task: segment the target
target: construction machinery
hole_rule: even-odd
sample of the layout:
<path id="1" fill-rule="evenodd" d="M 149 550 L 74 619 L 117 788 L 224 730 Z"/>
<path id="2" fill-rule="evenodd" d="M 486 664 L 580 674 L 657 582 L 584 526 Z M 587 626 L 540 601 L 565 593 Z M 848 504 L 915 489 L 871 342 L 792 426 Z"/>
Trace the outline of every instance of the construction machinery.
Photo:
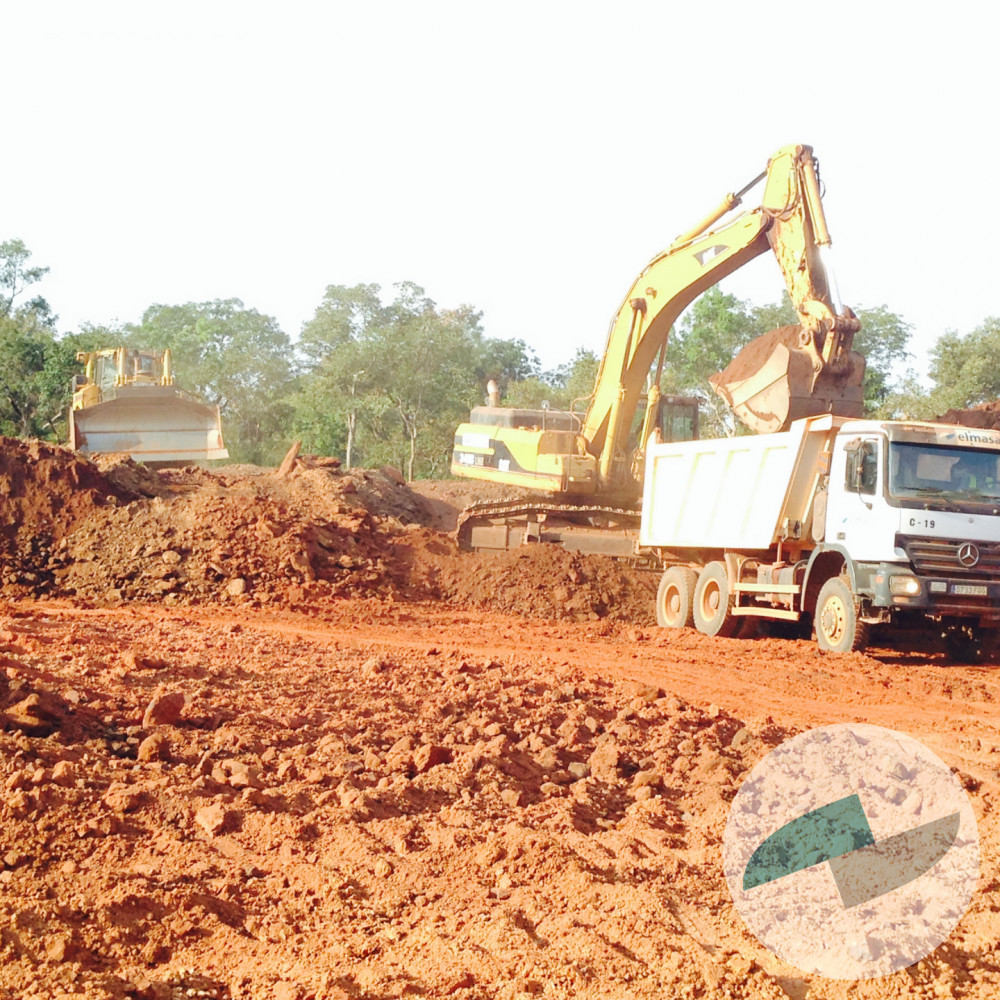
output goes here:
<path id="1" fill-rule="evenodd" d="M 196 461 L 228 458 L 228 452 L 223 443 L 219 408 L 208 404 L 176 385 L 172 371 L 170 351 L 118 347 L 77 354 L 77 360 L 85 364 L 85 373 L 75 377 L 69 422 L 70 446 L 85 454 L 126 453 L 135 460 L 151 465 L 185 464 Z"/>
<path id="2" fill-rule="evenodd" d="M 793 421 L 786 432 L 673 444 L 651 442 L 647 450 L 639 544 L 664 564 L 656 604 L 657 622 L 668 629 L 694 626 L 704 634 L 732 636 L 758 621 L 812 624 L 820 647 L 829 653 L 863 650 L 873 625 L 938 629 L 953 660 L 976 661 L 997 636 L 1000 625 L 1000 432 L 937 422 L 852 420 L 825 414 Z"/>
<path id="3" fill-rule="evenodd" d="M 795 419 L 827 413 L 848 418 L 862 416 L 865 359 L 851 348 L 860 321 L 841 301 L 829 260 L 831 241 L 822 206 L 818 165 L 808 145 L 789 145 L 776 152 L 763 172 L 646 264 L 612 320 L 595 387 L 584 412 L 515 410 L 499 407 L 499 394 L 491 392 L 490 405 L 473 408 L 469 422 L 456 429 L 452 474 L 548 494 L 547 498 L 478 505 L 466 511 L 460 523 L 459 539 L 473 548 L 509 548 L 527 539 L 552 540 L 577 548 L 625 556 L 634 554 L 645 445 L 655 430 L 662 441 L 675 439 L 677 419 L 694 431 L 697 400 L 659 395 L 670 330 L 682 311 L 700 294 L 770 248 L 777 260 L 800 323 L 753 340 L 712 383 L 740 420 L 757 433 L 784 431 Z M 722 222 L 760 181 L 764 184 L 760 205 Z M 594 532 L 595 548 L 580 531 L 589 527 L 617 530 Z M 634 419 L 642 401 L 647 404 L 640 424 Z"/>

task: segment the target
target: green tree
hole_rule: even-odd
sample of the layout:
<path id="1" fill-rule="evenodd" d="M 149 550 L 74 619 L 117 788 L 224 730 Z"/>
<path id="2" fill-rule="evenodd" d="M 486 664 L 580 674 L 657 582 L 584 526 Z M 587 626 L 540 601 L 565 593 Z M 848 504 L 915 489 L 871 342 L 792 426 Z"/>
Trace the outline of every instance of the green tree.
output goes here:
<path id="1" fill-rule="evenodd" d="M 727 404 L 710 386 L 709 377 L 725 368 L 742 348 L 762 332 L 748 303 L 722 291 L 716 286 L 705 292 L 684 314 L 672 333 L 667 349 L 665 372 L 660 386 L 666 392 L 697 396 L 702 404 L 701 426 L 704 436 L 729 436 L 738 432 L 739 427 Z"/>
<path id="2" fill-rule="evenodd" d="M 418 285 L 406 282 L 394 286 L 394 298 L 384 301 L 378 285 L 329 286 L 313 318 L 303 328 L 300 347 L 306 369 L 296 401 L 296 426 L 315 449 L 342 452 L 347 463 L 382 464 L 388 462 L 405 469 L 409 478 L 444 475 L 449 465 L 455 427 L 468 418 L 468 410 L 482 399 L 488 379 L 495 378 L 502 385 L 511 384 L 537 370 L 537 361 L 522 341 L 485 338 L 479 313 L 469 305 L 441 310 Z"/>
<path id="3" fill-rule="evenodd" d="M 140 325 L 130 328 L 128 339 L 131 346 L 170 349 L 178 384 L 194 391 L 221 410 L 227 447 L 235 460 L 259 463 L 274 463 L 287 446 L 291 407 L 289 398 L 294 386 L 296 367 L 290 340 L 273 318 L 246 307 L 238 298 L 180 305 L 152 305 L 144 312 Z"/>
<path id="4" fill-rule="evenodd" d="M 63 430 L 75 362 L 73 357 L 76 347 L 74 340 L 58 341 L 55 329 L 55 318 L 46 300 L 41 295 L 19 301 L 25 292 L 48 272 L 48 267 L 29 266 L 31 253 L 20 239 L 13 239 L 0 243 L 0 433 L 23 436 L 58 438 Z"/>
<path id="5" fill-rule="evenodd" d="M 997 364 L 1000 348 L 1000 317 L 989 317 L 967 335 L 962 336 L 952 329 L 942 334 L 930 351 L 930 371 L 933 387 L 928 399 L 928 407 L 934 416 L 950 408 L 964 408 L 996 400 L 1000 395 L 1000 368 Z"/>

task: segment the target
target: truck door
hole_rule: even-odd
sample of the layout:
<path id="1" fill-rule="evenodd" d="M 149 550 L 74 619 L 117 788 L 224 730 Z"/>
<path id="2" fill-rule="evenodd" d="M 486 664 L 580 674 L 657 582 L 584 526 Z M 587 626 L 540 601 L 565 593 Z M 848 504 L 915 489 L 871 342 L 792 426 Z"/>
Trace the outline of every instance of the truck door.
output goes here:
<path id="1" fill-rule="evenodd" d="M 885 501 L 883 487 L 885 442 L 877 435 L 862 435 L 844 443 L 844 461 L 839 483 L 832 481 L 828 506 L 826 542 L 844 546 L 856 561 L 875 561 L 894 558 L 893 541 L 894 537 L 895 513 Z"/>

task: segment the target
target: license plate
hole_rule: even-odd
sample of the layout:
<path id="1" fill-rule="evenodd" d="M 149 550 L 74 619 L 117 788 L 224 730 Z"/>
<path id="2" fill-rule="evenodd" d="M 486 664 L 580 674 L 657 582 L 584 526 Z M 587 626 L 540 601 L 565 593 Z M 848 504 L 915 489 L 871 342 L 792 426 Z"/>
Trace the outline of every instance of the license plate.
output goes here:
<path id="1" fill-rule="evenodd" d="M 954 584 L 951 589 L 953 594 L 965 596 L 988 596 L 988 588 L 986 585 Z"/>

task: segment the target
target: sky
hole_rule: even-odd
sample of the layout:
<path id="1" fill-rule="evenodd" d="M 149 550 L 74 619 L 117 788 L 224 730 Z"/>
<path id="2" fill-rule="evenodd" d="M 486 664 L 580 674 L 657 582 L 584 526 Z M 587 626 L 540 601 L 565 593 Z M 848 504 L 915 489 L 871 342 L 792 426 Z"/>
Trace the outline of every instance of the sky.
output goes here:
<path id="1" fill-rule="evenodd" d="M 331 284 L 416 282 L 444 309 L 467 303 L 482 311 L 487 336 L 523 339 L 548 367 L 569 359 L 579 345 L 601 352 L 613 312 L 648 259 L 762 170 L 772 152 L 789 143 L 811 144 L 819 158 L 841 297 L 854 308 L 886 305 L 913 326 L 913 368 L 925 371 L 928 349 L 947 328 L 966 333 L 1000 310 L 992 232 L 999 230 L 996 46 L 1000 7 L 986 2 L 938 5 L 852 0 L 823 4 L 659 1 L 606 3 L 328 2 L 35 0 L 6 8 L 3 68 L 8 82 L 0 182 L 0 240 L 20 237 L 49 273 L 38 289 L 51 303 L 62 334 L 88 324 L 137 322 L 148 306 L 235 297 L 277 321 L 295 339 Z M 758 305 L 779 300 L 785 286 L 770 254 L 723 282 L 723 289 Z"/>

